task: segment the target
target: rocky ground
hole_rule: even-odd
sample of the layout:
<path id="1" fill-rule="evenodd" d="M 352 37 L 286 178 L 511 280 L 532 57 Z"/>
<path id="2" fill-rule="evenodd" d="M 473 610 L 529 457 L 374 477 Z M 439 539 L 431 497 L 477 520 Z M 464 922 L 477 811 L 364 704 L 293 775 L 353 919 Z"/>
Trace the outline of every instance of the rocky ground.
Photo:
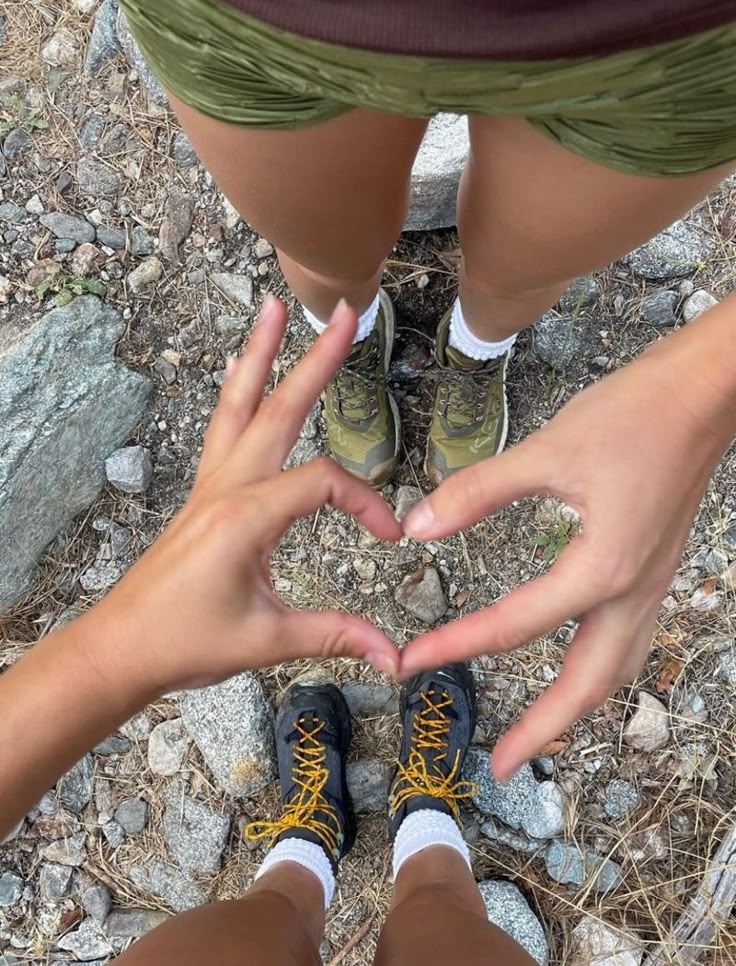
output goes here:
<path id="1" fill-rule="evenodd" d="M 199 164 L 171 114 L 150 95 L 117 47 L 114 0 L 0 2 L 0 378 L 23 398 L 23 387 L 63 381 L 92 428 L 91 449 L 27 430 L 28 410 L 0 399 L 0 520 L 7 543 L 0 583 L 9 606 L 0 624 L 0 669 L 11 665 L 36 638 L 95 602 L 158 535 L 188 492 L 229 353 L 241 346 L 265 292 L 287 296 L 270 244 L 242 223 Z M 574 628 L 567 626 L 513 655 L 476 661 L 481 717 L 467 771 L 481 787 L 465 815 L 466 834 L 491 915 L 522 938 L 539 961 L 639 963 L 666 933 L 698 886 L 729 819 L 734 797 L 736 468 L 732 449 L 708 489 L 678 572 L 662 607 L 651 656 L 639 680 L 548 748 L 506 788 L 491 781 L 486 765 L 495 737 L 554 679 Z M 246 822 L 276 810 L 270 717 L 281 692 L 306 666 L 288 665 L 204 691 L 177 695 L 148 708 L 88 755 L 33 809 L 0 851 L 0 964 L 105 961 L 172 911 L 241 892 L 264 852 L 241 835 Z M 365 614 L 401 644 L 430 624 L 473 611 L 541 572 L 572 535 L 565 509 L 546 499 L 529 499 L 453 538 L 428 545 L 383 546 L 342 515 L 327 510 L 293 528 L 273 559 L 275 590 L 294 606 L 330 606 Z M 532 334 L 523 333 L 510 372 L 512 443 L 537 428 L 582 387 L 629 360 L 731 290 L 734 259 L 734 183 L 727 182 L 697 210 L 649 245 L 577 286 Z M 357 847 L 344 866 L 322 953 L 327 963 L 368 964 L 391 889 L 383 803 L 399 732 L 396 689 L 371 670 L 340 660 L 327 668 L 346 688 L 357 721 L 351 780 L 362 817 Z M 433 325 L 452 297 L 458 240 L 449 232 L 405 233 L 389 262 L 386 281 L 400 318 L 392 380 L 407 427 L 403 466 L 383 495 L 402 512 L 429 487 L 420 469 L 433 381 L 430 346 Z M 701 962 L 736 962 L 735 933 L 727 925 L 703 953 Z M 314 412 L 292 457 L 299 463 L 321 452 L 321 416 Z M 295 321 L 274 374 L 275 381 L 299 358 L 307 339 L 302 323 Z M 16 543 L 38 552 L 65 519 L 70 522 L 31 572 L 12 557 Z M 54 479 L 78 475 L 77 499 L 54 507 Z M 44 470 L 18 483 L 25 454 Z M 39 396 L 34 409 L 51 420 L 55 409 Z"/>

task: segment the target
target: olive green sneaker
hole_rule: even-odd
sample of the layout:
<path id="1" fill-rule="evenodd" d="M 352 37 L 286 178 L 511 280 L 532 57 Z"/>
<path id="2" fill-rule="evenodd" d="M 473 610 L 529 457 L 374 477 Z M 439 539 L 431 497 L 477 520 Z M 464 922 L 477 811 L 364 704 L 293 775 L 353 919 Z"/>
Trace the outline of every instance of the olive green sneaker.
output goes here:
<path id="1" fill-rule="evenodd" d="M 493 360 L 479 361 L 468 357 L 448 344 L 451 314 L 451 309 L 438 324 L 435 346 L 435 353 L 440 372 L 435 397 L 425 462 L 425 473 L 436 486 L 455 472 L 501 452 L 505 445 L 508 429 L 508 409 L 506 395 L 506 375 L 510 351 Z"/>
<path id="2" fill-rule="evenodd" d="M 388 480 L 398 466 L 400 445 L 400 420 L 397 405 L 387 386 L 387 376 L 394 342 L 395 322 L 394 310 L 389 295 L 382 290 L 380 294 L 380 307 L 374 330 L 365 340 L 356 344 L 325 393 L 325 416 L 330 447 L 335 460 L 352 473 L 374 486 L 380 486 Z"/>

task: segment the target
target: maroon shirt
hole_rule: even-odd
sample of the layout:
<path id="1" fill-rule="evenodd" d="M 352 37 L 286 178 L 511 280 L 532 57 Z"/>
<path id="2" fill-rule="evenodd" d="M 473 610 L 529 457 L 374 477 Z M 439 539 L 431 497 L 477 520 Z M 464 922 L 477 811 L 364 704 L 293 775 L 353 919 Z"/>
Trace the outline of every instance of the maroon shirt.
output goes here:
<path id="1" fill-rule="evenodd" d="M 261 20 L 301 35 L 347 46 L 394 53 L 461 58 L 534 59 L 602 54 L 675 40 L 736 20 L 736 0 L 225 0 L 232 5 Z"/>

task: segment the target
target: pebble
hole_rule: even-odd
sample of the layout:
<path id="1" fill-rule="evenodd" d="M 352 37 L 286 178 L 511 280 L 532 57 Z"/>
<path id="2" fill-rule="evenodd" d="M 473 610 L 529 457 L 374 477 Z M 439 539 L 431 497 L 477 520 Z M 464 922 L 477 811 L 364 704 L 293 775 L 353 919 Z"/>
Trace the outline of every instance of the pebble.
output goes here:
<path id="1" fill-rule="evenodd" d="M 575 317 L 560 315 L 553 311 L 549 311 L 538 320 L 533 329 L 533 342 L 534 350 L 538 358 L 557 371 L 563 371 L 581 351 L 584 343 L 584 328 L 588 321 L 586 316 Z"/>
<path id="2" fill-rule="evenodd" d="M 76 173 L 79 190 L 84 194 L 94 196 L 113 197 L 119 192 L 122 185 L 122 179 L 119 173 L 106 164 L 91 156 L 86 156 L 79 159 Z"/>
<path id="3" fill-rule="evenodd" d="M 670 291 L 659 291 L 647 297 L 642 303 L 641 310 L 642 318 L 653 325 L 665 327 L 676 325 L 675 309 L 678 299 L 677 293 Z"/>
<path id="4" fill-rule="evenodd" d="M 39 887 L 41 894 L 44 898 L 55 901 L 65 898 L 70 892 L 73 871 L 72 867 L 55 863 L 46 863 L 41 868 L 39 875 Z"/>
<path id="5" fill-rule="evenodd" d="M 481 824 L 481 833 L 487 837 L 517 851 L 530 853 L 534 854 L 540 852 L 548 846 L 546 841 L 530 839 L 522 833 L 511 830 L 500 822 L 491 818 Z"/>
<path id="6" fill-rule="evenodd" d="M 139 938 L 158 926 L 170 918 L 170 914 L 166 912 L 134 908 L 127 908 L 113 910 L 105 922 L 105 934 L 111 938 Z"/>
<path id="7" fill-rule="evenodd" d="M 232 823 L 232 817 L 216 813 L 203 803 L 185 796 L 181 787 L 176 786 L 168 791 L 162 823 L 162 832 L 171 856 L 185 873 L 214 873 L 219 870 Z"/>
<path id="8" fill-rule="evenodd" d="M 621 779 L 614 779 L 607 784 L 604 808 L 607 815 L 612 819 L 617 820 L 622 818 L 639 805 L 640 797 L 636 788 L 628 781 Z"/>
<path id="9" fill-rule="evenodd" d="M 685 300 L 682 310 L 683 317 L 686 322 L 692 322 L 701 315 L 718 304 L 718 300 L 713 295 L 706 291 L 701 289 L 696 291 Z"/>
<path id="10" fill-rule="evenodd" d="M 86 15 L 90 14 L 95 8 L 97 6 L 98 0 L 74 0 L 75 7 L 82 13 Z"/>
<path id="11" fill-rule="evenodd" d="M 551 878 L 563 884 L 581 885 L 589 880 L 594 890 L 603 893 L 611 891 L 621 881 L 621 867 L 610 859 L 606 859 L 590 847 L 586 846 L 581 850 L 577 845 L 567 845 L 559 841 L 554 841 L 549 845 L 545 857 L 547 871 Z"/>
<path id="12" fill-rule="evenodd" d="M 560 300 L 560 306 L 564 313 L 576 317 L 582 309 L 591 307 L 598 302 L 602 294 L 600 286 L 594 276 L 586 275 L 574 281 Z"/>
<path id="13" fill-rule="evenodd" d="M 121 802 L 115 811 L 114 818 L 124 830 L 127 834 L 133 834 L 140 833 L 146 826 L 148 822 L 148 805 L 144 800 L 138 799 L 128 799 Z"/>
<path id="14" fill-rule="evenodd" d="M 253 283 L 250 277 L 243 275 L 220 272 L 211 274 L 211 279 L 215 286 L 230 300 L 245 307 L 251 307 L 253 294 Z"/>
<path id="15" fill-rule="evenodd" d="M 83 890 L 80 896 L 80 901 L 82 906 L 89 916 L 100 923 L 105 922 L 112 905 L 112 898 L 108 889 L 100 883 L 96 883 Z"/>
<path id="16" fill-rule="evenodd" d="M 85 119 L 79 135 L 80 146 L 85 150 L 88 151 L 94 148 L 100 140 L 105 129 L 106 125 L 106 120 L 104 115 L 98 112 L 94 112 Z"/>
<path id="17" fill-rule="evenodd" d="M 571 956 L 568 966 L 640 966 L 644 951 L 643 945 L 632 937 L 609 927 L 598 919 L 592 917 L 581 920 L 573 931 Z"/>
<path id="18" fill-rule="evenodd" d="M 184 132 L 180 131 L 176 135 L 173 142 L 172 151 L 175 162 L 183 169 L 188 169 L 193 167 L 198 164 L 198 157 L 189 138 Z"/>
<path id="19" fill-rule="evenodd" d="M 97 227 L 96 236 L 98 243 L 108 248 L 115 250 L 123 250 L 126 246 L 126 238 L 125 233 L 121 230 L 100 225 Z"/>
<path id="20" fill-rule="evenodd" d="M 255 255 L 259 258 L 266 258 L 274 254 L 274 249 L 270 242 L 263 238 L 258 238 L 255 243 L 254 248 Z"/>
<path id="21" fill-rule="evenodd" d="M 57 796 L 62 805 L 76 813 L 80 813 L 92 798 L 94 768 L 94 760 L 91 754 L 87 754 L 62 776 L 57 785 Z"/>
<path id="22" fill-rule="evenodd" d="M 640 691 L 638 697 L 638 705 L 637 709 L 625 727 L 623 734 L 624 741 L 630 746 L 642 751 L 649 752 L 663 748 L 669 740 L 670 734 L 669 716 L 666 708 L 660 701 L 646 691 Z"/>
<path id="23" fill-rule="evenodd" d="M 107 958 L 113 953 L 113 949 L 99 924 L 93 918 L 88 918 L 82 921 L 78 928 L 57 940 L 57 944 L 60 949 L 71 952 L 75 955 L 78 960 L 87 961 Z"/>
<path id="24" fill-rule="evenodd" d="M 353 568 L 360 579 L 366 582 L 371 582 L 375 579 L 377 571 L 377 566 L 375 561 L 369 558 L 355 558 L 353 561 Z"/>
<path id="25" fill-rule="evenodd" d="M 177 376 L 177 367 L 160 355 L 153 363 L 153 370 L 158 373 L 167 385 L 172 385 L 176 382 Z"/>
<path id="26" fill-rule="evenodd" d="M 85 58 L 84 69 L 85 75 L 94 76 L 114 56 L 120 48 L 115 23 L 117 14 L 118 0 L 103 0 L 96 14 Z"/>
<path id="27" fill-rule="evenodd" d="M 446 612 L 448 607 L 438 572 L 432 567 L 423 567 L 414 573 L 405 577 L 395 593 L 396 602 L 415 617 L 427 624 L 435 624 Z"/>
<path id="28" fill-rule="evenodd" d="M 95 269 L 102 258 L 102 254 L 96 246 L 90 243 L 83 243 L 77 248 L 72 257 L 71 262 L 71 268 L 73 273 L 80 276 L 87 276 Z"/>
<path id="29" fill-rule="evenodd" d="M 275 754 L 273 712 L 256 677 L 247 671 L 213 686 L 180 693 L 179 702 L 185 727 L 201 752 L 215 780 L 227 794 L 239 797 L 251 797 L 276 778 L 277 771 Z"/>
<path id="30" fill-rule="evenodd" d="M 138 225 L 131 230 L 131 253 L 136 256 L 143 256 L 150 255 L 155 249 L 155 244 L 154 240 L 142 226 Z"/>
<path id="31" fill-rule="evenodd" d="M 177 718 L 162 722 L 153 729 L 149 738 L 147 753 L 148 766 L 154 774 L 166 777 L 176 774 L 180 769 L 186 754 L 190 741 L 181 718 Z"/>
<path id="32" fill-rule="evenodd" d="M 23 208 L 12 202 L 3 202 L 0 206 L 0 220 L 5 221 L 11 224 L 19 224 L 27 220 L 28 214 Z"/>
<path id="33" fill-rule="evenodd" d="M 156 859 L 150 859 L 143 865 L 135 865 L 127 869 L 129 878 L 140 889 L 151 894 L 167 903 L 175 912 L 182 912 L 204 903 L 206 899 L 202 889 L 175 867 Z"/>
<path id="34" fill-rule="evenodd" d="M 376 759 L 365 759 L 349 763 L 346 770 L 347 782 L 355 811 L 360 814 L 384 812 L 387 806 L 389 787 L 393 771 L 393 767 L 390 763 Z"/>
<path id="35" fill-rule="evenodd" d="M 18 903 L 22 898 L 24 887 L 24 881 L 20 876 L 12 872 L 5 872 L 0 877 L 0 908 L 4 908 L 12 906 Z"/>
<path id="36" fill-rule="evenodd" d="M 61 838 L 51 843 L 43 849 L 42 854 L 45 859 L 51 862 L 76 867 L 81 866 L 86 859 L 85 841 L 86 837 L 84 831 L 77 834 Z"/>
<path id="37" fill-rule="evenodd" d="M 549 952 L 544 928 L 517 886 L 510 882 L 502 880 L 485 880 L 477 884 L 486 908 L 488 920 L 512 937 L 540 966 L 544 966 L 548 962 Z"/>
<path id="38" fill-rule="evenodd" d="M 127 568 L 118 562 L 110 560 L 97 560 L 84 570 L 79 579 L 79 583 L 86 592 L 95 592 L 109 588 L 119 581 Z"/>
<path id="39" fill-rule="evenodd" d="M 721 576 L 723 572 L 728 566 L 728 555 L 719 549 L 709 549 L 704 553 L 700 564 L 709 575 L 716 576 Z"/>
<path id="40" fill-rule="evenodd" d="M 69 239 L 79 244 L 94 242 L 96 233 L 93 226 L 81 218 L 56 211 L 45 214 L 40 217 L 40 223 L 59 239 Z"/>
<path id="41" fill-rule="evenodd" d="M 109 845 L 113 848 L 117 848 L 122 845 L 125 839 L 125 832 L 121 825 L 116 820 L 112 820 L 105 823 L 102 827 L 102 833 Z"/>
<path id="42" fill-rule="evenodd" d="M 155 256 L 151 256 L 144 261 L 127 275 L 127 285 L 131 292 L 136 295 L 141 294 L 152 286 L 161 278 L 163 271 L 163 266 L 160 260 Z"/>
<path id="43" fill-rule="evenodd" d="M 697 589 L 690 598 L 688 603 L 691 609 L 697 611 L 704 613 L 710 613 L 720 609 L 722 602 L 722 594 L 718 591 L 707 592 L 701 589 Z"/>
<path id="44" fill-rule="evenodd" d="M 159 248 L 164 257 L 175 262 L 179 262 L 179 248 L 191 231 L 194 210 L 191 198 L 186 192 L 179 190 L 173 190 L 166 199 L 164 214 L 159 234 Z"/>
<path id="45" fill-rule="evenodd" d="M 419 487 L 407 485 L 400 485 L 397 490 L 394 498 L 395 514 L 397 520 L 402 521 L 406 516 L 412 507 L 422 500 L 423 494 Z"/>
<path id="46" fill-rule="evenodd" d="M 689 275 L 709 259 L 714 247 L 714 242 L 695 219 L 688 220 L 680 219 L 651 240 L 622 259 L 623 263 L 639 276 L 652 280 L 661 280 Z"/>
<path id="47" fill-rule="evenodd" d="M 399 713 L 399 696 L 396 688 L 388 685 L 356 683 L 343 685 L 342 691 L 351 713 L 355 717 L 366 717 Z"/>
<path id="48" fill-rule="evenodd" d="M 3 275 L 0 275 L 0 304 L 6 304 L 12 291 L 12 284 L 9 278 Z"/>
<path id="49" fill-rule="evenodd" d="M 79 46 L 76 38 L 70 30 L 63 27 L 56 32 L 52 36 L 41 48 L 41 57 L 44 62 L 52 66 L 64 66 L 73 64 L 77 59 L 79 52 Z"/>
<path id="50" fill-rule="evenodd" d="M 19 159 L 29 152 L 33 146 L 33 138 L 22 128 L 14 128 L 6 137 L 2 148 L 2 152 L 6 160 L 10 161 L 14 161 Z"/>
<path id="51" fill-rule="evenodd" d="M 246 322 L 242 319 L 238 317 L 227 315 L 222 315 L 217 318 L 215 322 L 215 328 L 218 333 L 226 339 L 230 339 L 237 338 L 239 342 L 247 328 Z"/>

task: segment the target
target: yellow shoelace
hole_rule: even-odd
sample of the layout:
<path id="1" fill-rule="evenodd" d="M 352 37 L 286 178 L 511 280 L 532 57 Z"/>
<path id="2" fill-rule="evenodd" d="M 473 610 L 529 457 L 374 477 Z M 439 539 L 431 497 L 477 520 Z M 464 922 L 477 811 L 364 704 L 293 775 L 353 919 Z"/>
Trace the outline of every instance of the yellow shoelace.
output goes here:
<path id="1" fill-rule="evenodd" d="M 245 837 L 253 842 L 268 837 L 271 845 L 282 832 L 296 828 L 308 829 L 319 837 L 331 855 L 339 854 L 340 822 L 334 806 L 328 802 L 322 793 L 329 778 L 329 770 L 325 767 L 326 747 L 318 736 L 325 727 L 325 722 L 315 720 L 310 729 L 301 717 L 293 726 L 300 736 L 294 752 L 293 782 L 299 789 L 298 794 L 285 805 L 283 813 L 276 821 L 258 821 L 250 823 L 244 830 Z M 326 817 L 326 821 L 316 816 L 319 811 Z"/>
<path id="2" fill-rule="evenodd" d="M 413 723 L 409 759 L 406 765 L 400 764 L 391 794 L 391 807 L 395 813 L 413 795 L 428 795 L 440 799 L 448 805 L 455 820 L 459 820 L 460 801 L 473 797 L 479 791 L 475 783 L 459 779 L 460 751 L 456 752 L 455 761 L 445 776 L 439 765 L 447 759 L 448 739 L 451 723 L 444 709 L 452 704 L 452 698 L 445 692 L 437 696 L 433 690 L 419 693 L 425 706 L 416 716 Z M 433 750 L 439 753 L 431 757 L 423 754 L 422 750 Z M 432 771 L 427 766 L 431 762 Z"/>

